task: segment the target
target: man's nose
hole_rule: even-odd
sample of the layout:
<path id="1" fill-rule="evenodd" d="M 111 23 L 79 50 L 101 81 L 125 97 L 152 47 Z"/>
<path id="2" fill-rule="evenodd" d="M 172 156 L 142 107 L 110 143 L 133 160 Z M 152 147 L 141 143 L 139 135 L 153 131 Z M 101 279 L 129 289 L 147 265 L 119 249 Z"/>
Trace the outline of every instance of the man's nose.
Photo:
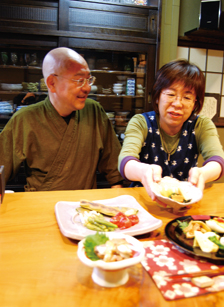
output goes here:
<path id="1" fill-rule="evenodd" d="M 90 91 L 91 89 L 91 85 L 89 84 L 87 79 L 84 79 L 84 83 L 82 87 L 81 86 L 82 90 L 86 91 Z"/>

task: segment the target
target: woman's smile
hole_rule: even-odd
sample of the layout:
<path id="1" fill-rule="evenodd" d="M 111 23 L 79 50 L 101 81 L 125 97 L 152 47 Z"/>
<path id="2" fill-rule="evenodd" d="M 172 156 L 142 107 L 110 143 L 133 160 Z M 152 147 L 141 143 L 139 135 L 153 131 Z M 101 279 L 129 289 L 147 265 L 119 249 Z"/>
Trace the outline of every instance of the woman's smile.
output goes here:
<path id="1" fill-rule="evenodd" d="M 171 115 L 169 116 L 176 118 L 180 118 L 182 115 L 180 112 L 170 111 L 167 113 Z"/>

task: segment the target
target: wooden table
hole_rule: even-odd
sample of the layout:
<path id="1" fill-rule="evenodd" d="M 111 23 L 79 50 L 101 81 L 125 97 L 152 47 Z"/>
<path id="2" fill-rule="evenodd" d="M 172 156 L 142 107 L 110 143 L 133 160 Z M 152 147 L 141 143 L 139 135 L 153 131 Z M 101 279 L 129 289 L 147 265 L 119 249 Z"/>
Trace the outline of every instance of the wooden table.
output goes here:
<path id="1" fill-rule="evenodd" d="M 167 302 L 162 296 L 149 275 L 140 264 L 129 269 L 130 278 L 126 285 L 115 288 L 103 288 L 93 282 L 91 276 L 92 269 L 81 263 L 77 256 L 77 241 L 64 237 L 59 230 L 54 211 L 55 204 L 59 201 L 78 201 L 83 198 L 91 200 L 95 200 L 111 198 L 126 194 L 131 195 L 150 213 L 163 221 L 163 226 L 153 232 L 137 237 L 141 240 L 149 240 L 165 238 L 164 229 L 167 222 L 177 217 L 173 214 L 159 208 L 147 195 L 144 188 L 126 188 L 122 189 L 109 189 L 74 191 L 42 192 L 20 192 L 12 194 L 6 194 L 3 203 L 0 208 L 0 307 L 7 307 L 90 307 L 115 307 L 119 306 L 130 307 L 179 306 L 183 307 L 212 306 L 221 307 L 224 303 L 224 291 L 219 293 Z M 207 214 L 224 216 L 224 184 L 218 183 L 205 189 L 203 199 L 189 210 L 186 214 Z"/>

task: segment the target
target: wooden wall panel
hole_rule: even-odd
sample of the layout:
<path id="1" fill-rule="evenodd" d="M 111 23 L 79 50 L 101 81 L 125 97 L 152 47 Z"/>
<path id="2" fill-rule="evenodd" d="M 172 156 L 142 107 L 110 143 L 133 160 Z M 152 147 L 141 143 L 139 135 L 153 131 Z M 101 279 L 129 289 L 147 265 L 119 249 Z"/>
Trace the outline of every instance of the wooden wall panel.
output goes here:
<path id="1" fill-rule="evenodd" d="M 89 3 L 89 1 L 70 1 L 69 16 L 69 31 L 79 31 L 88 32 L 96 34 L 102 33 L 105 34 L 112 34 L 122 36 L 156 38 L 158 25 L 158 10 L 150 10 L 143 7 L 130 6 L 130 7 L 112 4 Z"/>
<path id="2" fill-rule="evenodd" d="M 53 6 L 47 7 L 42 6 L 38 3 L 33 1 L 29 2 L 25 1 L 26 4 L 20 3 L 14 3 L 10 1 L 10 3 L 0 3 L 0 26 L 22 27 L 48 29 L 57 30 L 58 24 L 58 8 Z"/>
<path id="3" fill-rule="evenodd" d="M 74 38 L 69 38 L 69 46 L 70 48 L 74 48 L 97 49 L 116 51 L 129 52 L 134 52 L 147 53 L 149 48 L 150 47 L 146 44 L 139 44 L 128 42 L 108 41 L 96 39 L 92 39 Z"/>

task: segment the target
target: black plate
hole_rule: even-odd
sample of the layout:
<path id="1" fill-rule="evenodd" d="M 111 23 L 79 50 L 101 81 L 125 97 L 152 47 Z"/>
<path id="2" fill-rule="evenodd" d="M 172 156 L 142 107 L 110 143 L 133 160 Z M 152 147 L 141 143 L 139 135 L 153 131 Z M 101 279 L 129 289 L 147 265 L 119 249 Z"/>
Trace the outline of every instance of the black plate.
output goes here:
<path id="1" fill-rule="evenodd" d="M 193 240 L 195 239 L 187 239 L 178 224 L 177 220 L 184 221 L 189 221 L 193 220 L 191 216 L 183 216 L 185 217 L 180 217 L 173 220 L 168 223 L 165 228 L 165 233 L 168 239 L 173 243 L 179 247 L 184 251 L 189 254 L 196 256 L 205 258 L 216 261 L 224 261 L 224 251 L 220 250 L 220 249 L 215 253 L 206 253 L 202 251 L 199 247 L 193 247 Z M 215 216 L 211 216 L 211 218 L 217 217 Z M 223 236 L 224 234 L 220 234 L 220 236 Z M 202 220 L 200 220 L 204 222 L 206 221 Z"/>

